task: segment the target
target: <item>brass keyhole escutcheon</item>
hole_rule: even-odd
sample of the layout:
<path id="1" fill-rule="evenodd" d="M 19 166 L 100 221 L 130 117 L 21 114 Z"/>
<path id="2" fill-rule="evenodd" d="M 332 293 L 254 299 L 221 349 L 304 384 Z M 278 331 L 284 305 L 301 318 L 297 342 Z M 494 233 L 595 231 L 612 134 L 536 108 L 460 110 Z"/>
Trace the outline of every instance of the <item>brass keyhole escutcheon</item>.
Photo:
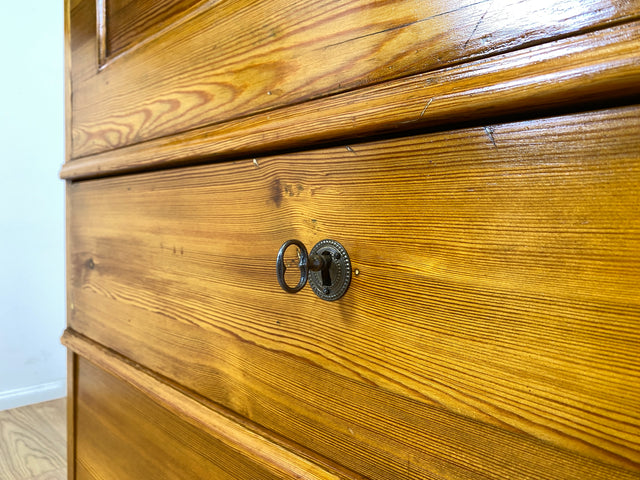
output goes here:
<path id="1" fill-rule="evenodd" d="M 351 266 L 350 259 L 345 249 L 341 244 L 333 240 L 327 239 L 319 242 L 314 246 L 310 252 L 310 256 L 317 255 L 323 259 L 323 268 L 318 271 L 311 271 L 309 274 L 309 284 L 316 295 L 321 298 L 328 301 L 334 301 L 342 297 L 346 292 L 350 283 L 351 277 Z"/>
<path id="2" fill-rule="evenodd" d="M 296 293 L 301 290 L 308 281 L 315 294 L 323 300 L 334 301 L 342 297 L 348 289 L 352 275 L 350 259 L 346 250 L 338 241 L 326 239 L 319 242 L 307 253 L 306 247 L 298 240 L 289 240 L 284 243 L 278 252 L 276 269 L 279 283 L 282 289 L 289 293 Z M 297 247 L 298 261 L 296 266 L 300 271 L 300 277 L 296 286 L 292 287 L 287 284 L 285 277 L 287 266 L 284 259 L 286 250 L 293 245 Z"/>

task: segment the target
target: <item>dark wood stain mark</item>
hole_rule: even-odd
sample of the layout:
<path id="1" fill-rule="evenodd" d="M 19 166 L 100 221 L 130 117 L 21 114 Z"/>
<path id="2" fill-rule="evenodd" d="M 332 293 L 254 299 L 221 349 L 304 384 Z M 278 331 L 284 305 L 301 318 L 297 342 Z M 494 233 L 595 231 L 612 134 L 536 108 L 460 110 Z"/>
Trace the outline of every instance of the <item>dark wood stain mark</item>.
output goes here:
<path id="1" fill-rule="evenodd" d="M 279 208 L 281 206 L 283 197 L 283 190 L 279 179 L 275 179 L 271 185 L 271 200 L 275 205 L 275 206 Z"/>

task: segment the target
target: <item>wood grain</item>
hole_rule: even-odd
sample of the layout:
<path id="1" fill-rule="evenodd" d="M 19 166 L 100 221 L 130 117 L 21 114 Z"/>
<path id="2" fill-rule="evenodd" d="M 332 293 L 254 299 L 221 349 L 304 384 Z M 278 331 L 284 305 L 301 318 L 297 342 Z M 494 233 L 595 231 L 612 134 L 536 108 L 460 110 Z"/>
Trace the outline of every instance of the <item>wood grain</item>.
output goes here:
<path id="1" fill-rule="evenodd" d="M 66 476 L 66 466 L 65 399 L 61 399 L 4 411 L 0 412 L 0 477 L 4 480 L 64 480 Z"/>
<path id="2" fill-rule="evenodd" d="M 640 470 L 640 329 L 640 217 L 638 213 L 640 107 L 618 109 L 452 131 L 215 165 L 71 183 L 70 193 L 69 323 L 70 327 L 210 399 L 369 478 L 512 478 L 524 472 L 536 478 L 634 478 Z M 332 304 L 317 299 L 309 290 L 293 296 L 279 291 L 274 272 L 275 254 L 283 240 L 300 237 L 308 246 L 328 236 L 344 243 L 358 272 L 345 298 Z"/>
<path id="3" fill-rule="evenodd" d="M 265 2 L 223 1 L 205 5 L 149 39 L 128 54 L 120 56 L 98 72 L 95 0 L 74 1 L 71 7 L 71 43 L 73 95 L 72 157 L 77 158 L 281 107 L 496 54 L 635 19 L 640 9 L 638 0 L 548 1 L 510 0 L 497 5 L 490 0 L 457 0 L 376 2 L 369 0 L 329 1 L 281 0 Z"/>
<path id="4" fill-rule="evenodd" d="M 270 442 L 182 394 L 120 362 L 116 369 L 135 379 L 142 392 L 79 357 L 77 411 L 76 427 L 78 436 L 76 461 L 80 466 L 78 479 L 94 477 L 83 472 L 99 472 L 97 478 L 118 480 L 155 478 L 214 479 L 336 479 L 348 477 L 334 475 Z M 176 409 L 178 414 L 168 411 L 153 400 L 162 399 Z M 185 415 L 190 416 L 191 424 L 184 421 Z M 70 345 L 78 345 L 77 340 L 71 340 Z M 194 418 L 199 420 L 194 427 Z"/>
<path id="5" fill-rule="evenodd" d="M 226 410 L 164 378 L 140 365 L 136 365 L 112 351 L 71 330 L 67 329 L 62 339 L 64 345 L 84 359 L 89 359 L 93 364 L 130 384 L 151 400 L 170 411 L 184 421 L 199 429 L 203 430 L 231 448 L 257 463 L 262 464 L 279 475 L 290 476 L 302 475 L 302 478 L 324 478 L 329 479 L 346 478 L 354 480 L 361 477 L 321 458 L 309 451 L 282 438 L 275 437 L 272 432 L 267 431 Z"/>
<path id="6" fill-rule="evenodd" d="M 559 108 L 585 108 L 586 103 L 625 98 L 640 94 L 640 24 L 627 24 L 620 26 L 454 67 L 441 71 L 423 74 L 330 97 L 287 107 L 274 111 L 94 155 L 66 163 L 61 172 L 61 178 L 79 179 L 147 169 L 184 165 L 245 155 L 259 157 L 270 151 L 307 147 L 325 142 L 352 141 L 360 137 L 400 132 L 420 128 L 443 128 L 455 122 L 480 122 L 490 117 L 509 115 L 540 114 Z"/>
<path id="7" fill-rule="evenodd" d="M 134 46 L 145 39 L 155 34 L 195 8 L 202 0 L 175 0 L 159 2 L 151 0 L 103 0 L 105 4 L 104 19 L 106 38 L 104 39 L 106 60 Z"/>
<path id="8" fill-rule="evenodd" d="M 442 409 L 399 398 L 373 386 L 363 386 L 347 379 L 310 366 L 317 375 L 314 380 L 325 387 L 324 392 L 328 399 L 338 391 L 351 402 L 351 408 L 360 412 L 364 424 L 350 420 L 345 431 L 337 433 L 330 441 L 344 445 L 340 459 L 351 459 L 355 456 L 392 458 L 397 448 L 401 453 L 395 473 L 385 471 L 365 461 L 358 467 L 372 478 L 420 479 L 425 478 L 517 478 L 530 476 L 536 478 L 610 478 L 631 479 L 636 477 L 632 472 L 617 469 L 548 445 L 530 438 L 524 437 L 469 420 Z M 122 378 L 148 396 L 190 423 L 208 431 L 216 414 L 204 407 L 212 404 L 192 392 L 177 392 L 166 384 L 157 382 L 155 374 L 148 375 L 120 356 L 71 330 L 66 330 L 63 340 L 67 346 L 106 370 Z M 306 416 L 321 413 L 320 422 L 330 421 L 335 413 L 328 404 L 323 410 L 322 405 L 303 402 L 300 407 Z M 387 434 L 393 429 L 420 432 L 419 440 L 404 441 Z M 289 363 L 286 358 L 270 358 L 269 353 L 250 357 L 257 362 L 266 361 L 264 372 L 276 363 Z M 364 453 L 358 449 L 354 452 L 344 437 L 367 438 Z M 377 431 L 367 424 L 367 417 L 382 420 L 387 428 Z M 519 453 L 517 458 L 502 456 L 506 445 L 513 446 Z M 294 405 L 287 405 L 284 411 L 294 415 L 300 414 Z M 302 380 L 296 388 L 301 392 L 312 387 Z M 272 415 L 278 413 L 282 405 L 270 405 Z M 193 400 L 201 404 L 196 408 L 183 408 Z M 344 478 L 363 478 L 355 474 L 347 474 L 342 470 Z M 332 419 L 340 423 L 346 420 L 341 414 Z M 263 402 L 269 405 L 273 397 L 264 397 Z M 213 429 L 227 435 L 217 424 Z M 274 418 L 285 424 L 291 419 Z"/>

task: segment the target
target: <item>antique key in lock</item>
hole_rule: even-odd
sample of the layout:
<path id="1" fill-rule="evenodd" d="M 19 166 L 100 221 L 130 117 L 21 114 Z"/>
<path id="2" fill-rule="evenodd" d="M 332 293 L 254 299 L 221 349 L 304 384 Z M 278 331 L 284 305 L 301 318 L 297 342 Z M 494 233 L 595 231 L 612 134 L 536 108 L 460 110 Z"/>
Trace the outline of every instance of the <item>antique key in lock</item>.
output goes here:
<path id="1" fill-rule="evenodd" d="M 333 301 L 342 297 L 347 290 L 351 279 L 351 265 L 349 256 L 343 246 L 336 241 L 328 239 L 318 242 L 308 254 L 306 247 L 301 241 L 293 239 L 285 242 L 281 247 L 278 253 L 276 267 L 278 282 L 284 291 L 290 293 L 296 293 L 302 289 L 308 281 L 315 294 L 322 300 Z M 296 246 L 298 250 L 298 259 L 297 266 L 300 271 L 300 279 L 295 287 L 291 287 L 286 283 L 285 274 L 287 267 L 284 257 L 287 249 L 292 246 Z"/>

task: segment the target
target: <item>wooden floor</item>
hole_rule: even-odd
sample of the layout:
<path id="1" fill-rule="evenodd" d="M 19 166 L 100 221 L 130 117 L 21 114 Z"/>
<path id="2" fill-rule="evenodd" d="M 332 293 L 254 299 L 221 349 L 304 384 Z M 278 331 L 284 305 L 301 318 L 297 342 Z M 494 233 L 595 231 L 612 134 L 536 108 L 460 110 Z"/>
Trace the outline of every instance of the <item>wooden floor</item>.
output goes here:
<path id="1" fill-rule="evenodd" d="M 0 411 L 0 480 L 66 480 L 66 398 L 9 410 Z"/>

